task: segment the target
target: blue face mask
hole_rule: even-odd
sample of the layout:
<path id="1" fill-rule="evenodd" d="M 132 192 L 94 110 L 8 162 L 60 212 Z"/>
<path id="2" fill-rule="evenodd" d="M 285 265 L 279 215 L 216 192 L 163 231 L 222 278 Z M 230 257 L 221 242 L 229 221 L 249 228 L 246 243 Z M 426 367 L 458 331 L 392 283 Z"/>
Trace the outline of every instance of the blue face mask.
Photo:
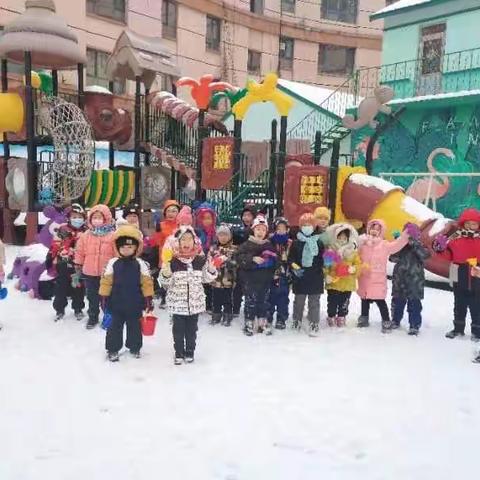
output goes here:
<path id="1" fill-rule="evenodd" d="M 78 229 L 82 227 L 85 223 L 84 219 L 80 218 L 74 218 L 70 220 L 70 224 L 76 229 Z"/>
<path id="2" fill-rule="evenodd" d="M 304 225 L 306 226 L 302 226 L 301 229 L 302 233 L 306 236 L 310 236 L 312 235 L 314 231 L 314 227 L 310 225 Z"/>

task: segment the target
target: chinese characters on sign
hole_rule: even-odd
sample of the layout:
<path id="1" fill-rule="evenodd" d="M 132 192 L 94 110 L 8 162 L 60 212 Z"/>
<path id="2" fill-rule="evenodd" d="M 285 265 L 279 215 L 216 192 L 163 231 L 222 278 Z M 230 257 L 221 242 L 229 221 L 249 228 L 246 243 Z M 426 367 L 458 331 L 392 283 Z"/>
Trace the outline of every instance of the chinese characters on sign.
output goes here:
<path id="1" fill-rule="evenodd" d="M 227 145 L 218 144 L 214 145 L 213 158 L 213 170 L 227 170 L 231 168 L 232 160 L 232 150 L 231 145 L 226 144 Z"/>
<path id="2" fill-rule="evenodd" d="M 300 196 L 299 198 L 300 204 L 323 204 L 324 200 L 325 190 L 325 177 L 322 175 L 302 175 L 300 181 Z"/>

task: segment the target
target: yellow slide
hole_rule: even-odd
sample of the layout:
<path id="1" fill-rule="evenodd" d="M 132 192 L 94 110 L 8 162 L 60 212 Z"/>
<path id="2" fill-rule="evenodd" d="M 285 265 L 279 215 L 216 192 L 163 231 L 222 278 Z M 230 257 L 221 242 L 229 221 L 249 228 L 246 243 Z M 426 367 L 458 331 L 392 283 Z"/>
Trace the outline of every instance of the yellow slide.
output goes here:
<path id="1" fill-rule="evenodd" d="M 24 120 L 24 109 L 23 102 L 19 94 L 15 93 L 0 93 L 0 134 L 7 132 L 16 133 L 21 130 Z"/>

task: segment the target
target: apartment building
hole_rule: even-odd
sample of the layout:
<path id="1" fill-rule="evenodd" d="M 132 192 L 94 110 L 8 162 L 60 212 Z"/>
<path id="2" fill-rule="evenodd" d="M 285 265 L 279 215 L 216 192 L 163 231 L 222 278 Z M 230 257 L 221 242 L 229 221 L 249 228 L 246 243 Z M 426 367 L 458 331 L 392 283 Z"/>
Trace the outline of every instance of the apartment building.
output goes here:
<path id="1" fill-rule="evenodd" d="M 380 64 L 382 35 L 382 21 L 370 22 L 369 15 L 385 6 L 386 0 L 55 0 L 57 11 L 77 33 L 81 47 L 87 49 L 86 85 L 108 85 L 104 69 L 108 56 L 122 30 L 127 27 L 142 34 L 163 37 L 166 48 L 175 53 L 182 75 L 194 77 L 209 73 L 243 87 L 247 77 L 257 78 L 271 71 L 276 71 L 285 79 L 333 87 L 339 85 L 357 68 L 368 67 Z M 24 0 L 0 0 L 0 27 L 8 22 L 24 10 Z M 62 71 L 60 80 L 65 88 L 74 87 L 75 76 Z M 132 86 L 115 82 L 115 93 L 132 93 Z M 158 78 L 159 88 L 169 88 L 169 79 Z"/>

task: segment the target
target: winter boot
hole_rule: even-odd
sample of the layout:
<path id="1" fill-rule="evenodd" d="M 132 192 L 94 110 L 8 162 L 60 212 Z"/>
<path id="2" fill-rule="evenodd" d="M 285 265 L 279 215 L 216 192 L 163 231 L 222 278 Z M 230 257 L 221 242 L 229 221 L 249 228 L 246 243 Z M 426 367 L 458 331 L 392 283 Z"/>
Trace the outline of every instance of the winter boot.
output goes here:
<path id="1" fill-rule="evenodd" d="M 57 312 L 54 320 L 56 322 L 61 320 L 65 317 L 65 313 L 63 312 Z"/>
<path id="2" fill-rule="evenodd" d="M 87 323 L 86 328 L 90 330 L 95 328 L 99 322 L 98 323 L 98 319 L 93 318 L 89 318 L 88 322 Z"/>
<path id="3" fill-rule="evenodd" d="M 334 317 L 327 317 L 327 323 L 329 327 L 334 327 L 336 323 L 336 318 Z"/>
<path id="4" fill-rule="evenodd" d="M 276 329 L 280 330 L 284 330 L 286 328 L 286 324 L 285 320 L 281 319 L 277 319 L 275 326 Z"/>
<path id="5" fill-rule="evenodd" d="M 382 321 L 382 330 L 381 328 L 382 333 L 390 333 L 392 330 L 392 322 L 388 320 L 389 321 Z"/>
<path id="6" fill-rule="evenodd" d="M 369 327 L 369 318 L 366 316 L 360 316 L 358 319 L 357 326 L 358 328 L 362 328 Z"/>
<path id="7" fill-rule="evenodd" d="M 271 322 L 267 322 L 265 326 L 264 331 L 265 335 L 270 336 L 273 334 L 272 324 Z"/>
<path id="8" fill-rule="evenodd" d="M 141 358 L 141 354 L 140 351 L 130 350 L 130 352 L 131 356 L 137 359 Z"/>
<path id="9" fill-rule="evenodd" d="M 222 314 L 220 313 L 214 313 L 211 315 L 211 319 L 209 323 L 212 325 L 216 325 L 220 323 L 222 319 Z"/>
<path id="10" fill-rule="evenodd" d="M 251 320 L 246 320 L 245 323 L 244 327 L 244 331 L 245 335 L 250 336 L 252 336 L 254 333 L 254 322 Z"/>
<path id="11" fill-rule="evenodd" d="M 119 353 L 117 352 L 108 352 L 107 357 L 108 355 L 108 360 L 111 362 L 118 362 L 119 360 Z"/>
<path id="12" fill-rule="evenodd" d="M 319 332 L 319 323 L 317 322 L 310 322 L 309 326 L 309 330 L 308 335 L 311 337 L 317 337 Z"/>
<path id="13" fill-rule="evenodd" d="M 411 326 L 409 329 L 408 334 L 408 335 L 413 336 L 418 336 L 419 332 L 419 329 Z"/>
<path id="14" fill-rule="evenodd" d="M 475 363 L 479 363 L 480 365 L 480 350 L 477 355 L 474 359 L 473 362 Z"/>
<path id="15" fill-rule="evenodd" d="M 74 314 L 77 321 L 81 321 L 84 317 L 85 316 L 83 312 L 81 310 L 79 311 L 75 311 L 75 313 Z"/>
<path id="16" fill-rule="evenodd" d="M 391 325 L 391 329 L 394 330 L 399 329 L 400 327 L 400 323 L 396 322 L 397 321 L 392 321 Z"/>
<path id="17" fill-rule="evenodd" d="M 292 323 L 292 328 L 295 330 L 300 331 L 302 326 L 302 321 L 297 321 L 299 320 L 294 319 Z"/>
<path id="18" fill-rule="evenodd" d="M 233 319 L 233 314 L 229 313 L 224 313 L 223 316 L 222 325 L 226 327 L 230 327 Z"/>
<path id="19" fill-rule="evenodd" d="M 257 324 L 255 330 L 258 333 L 262 333 L 265 331 L 267 323 L 268 323 L 266 318 L 259 318 L 261 319 L 257 319 Z"/>
<path id="20" fill-rule="evenodd" d="M 454 329 L 446 333 L 445 336 L 445 337 L 449 339 L 453 339 L 457 337 L 464 337 L 465 333 Z"/>
<path id="21" fill-rule="evenodd" d="M 184 361 L 183 357 L 179 357 L 175 355 L 174 358 L 174 365 L 179 365 L 183 364 Z"/>
<path id="22" fill-rule="evenodd" d="M 471 337 L 471 341 L 475 343 L 479 343 L 480 341 L 480 336 L 477 335 L 472 333 Z"/>
<path id="23" fill-rule="evenodd" d="M 185 363 L 190 364 L 194 362 L 194 353 L 192 352 L 187 352 L 185 356 Z"/>
<path id="24" fill-rule="evenodd" d="M 345 327 L 346 323 L 346 321 L 345 317 L 336 317 L 336 326 L 340 328 L 341 328 Z"/>

